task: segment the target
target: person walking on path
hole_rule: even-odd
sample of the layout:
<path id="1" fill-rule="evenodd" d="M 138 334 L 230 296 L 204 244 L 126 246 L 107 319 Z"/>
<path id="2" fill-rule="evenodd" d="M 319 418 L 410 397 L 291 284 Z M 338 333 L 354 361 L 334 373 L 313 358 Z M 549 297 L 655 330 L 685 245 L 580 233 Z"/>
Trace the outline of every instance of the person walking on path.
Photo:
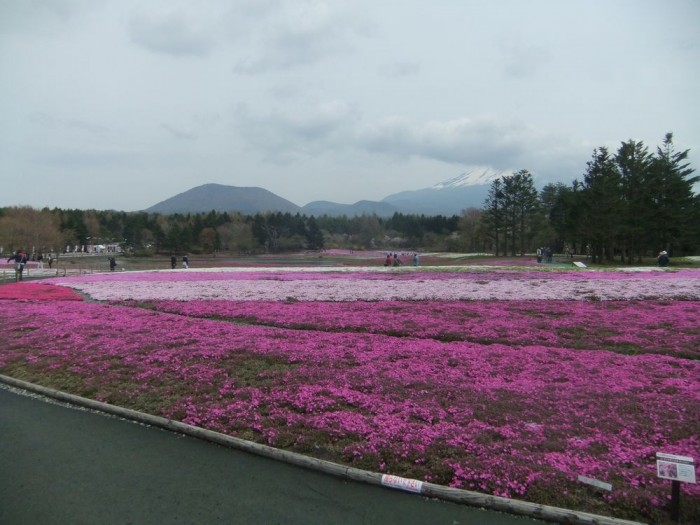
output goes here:
<path id="1" fill-rule="evenodd" d="M 23 249 L 20 249 L 7 259 L 7 262 L 14 261 L 15 265 L 15 269 L 16 281 L 23 281 L 23 272 L 28 260 L 27 256 Z"/>

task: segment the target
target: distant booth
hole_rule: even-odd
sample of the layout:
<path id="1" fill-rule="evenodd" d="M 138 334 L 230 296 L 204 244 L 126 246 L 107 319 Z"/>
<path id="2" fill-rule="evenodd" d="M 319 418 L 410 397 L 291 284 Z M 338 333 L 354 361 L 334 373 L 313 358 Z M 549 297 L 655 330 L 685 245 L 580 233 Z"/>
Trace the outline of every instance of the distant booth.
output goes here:
<path id="1" fill-rule="evenodd" d="M 122 247 L 115 243 L 110 244 L 97 244 L 75 245 L 67 245 L 65 248 L 64 253 L 75 253 L 92 254 L 96 255 L 101 254 L 119 254 L 123 253 Z"/>

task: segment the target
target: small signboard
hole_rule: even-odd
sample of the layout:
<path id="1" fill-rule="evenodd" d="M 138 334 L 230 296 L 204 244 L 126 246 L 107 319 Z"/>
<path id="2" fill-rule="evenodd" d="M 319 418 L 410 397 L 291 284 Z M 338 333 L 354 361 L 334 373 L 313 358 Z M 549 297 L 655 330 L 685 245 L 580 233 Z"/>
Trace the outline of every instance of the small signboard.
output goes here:
<path id="1" fill-rule="evenodd" d="M 418 480 L 399 477 L 392 475 L 384 474 L 381 481 L 382 485 L 411 492 L 421 493 L 423 482 Z"/>
<path id="2" fill-rule="evenodd" d="M 612 491 L 612 485 L 608 483 L 592 478 L 584 477 L 586 476 L 578 475 L 578 481 L 595 487 L 604 490 L 608 491 Z"/>
<path id="3" fill-rule="evenodd" d="M 661 453 L 656 453 L 657 463 L 657 476 L 660 478 L 689 483 L 696 483 L 696 479 L 694 463 L 694 459 L 690 457 Z"/>
<path id="4" fill-rule="evenodd" d="M 572 264 L 580 268 L 585 268 L 587 267 L 585 263 L 578 261 L 576 261 Z"/>

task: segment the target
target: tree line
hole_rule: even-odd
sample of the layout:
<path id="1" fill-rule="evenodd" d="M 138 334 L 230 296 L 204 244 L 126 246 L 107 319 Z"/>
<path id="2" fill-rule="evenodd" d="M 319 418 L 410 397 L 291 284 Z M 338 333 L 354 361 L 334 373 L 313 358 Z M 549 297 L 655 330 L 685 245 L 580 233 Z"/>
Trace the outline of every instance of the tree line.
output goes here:
<path id="1" fill-rule="evenodd" d="M 448 249 L 441 241 L 458 231 L 459 217 L 403 215 L 399 212 L 388 218 L 369 215 L 350 217 L 312 216 L 279 212 L 250 215 L 212 211 L 204 213 L 171 214 L 167 215 L 143 212 L 129 212 L 48 208 L 39 210 L 28 207 L 0 208 L 0 245 L 6 254 L 21 248 L 31 253 L 57 253 L 78 251 L 99 245 L 119 246 L 125 252 L 137 255 L 177 254 L 183 253 L 208 254 L 219 252 L 251 254 L 339 248 L 361 249 L 390 247 L 396 249 L 420 246 L 426 246 L 436 249 Z"/>
<path id="2" fill-rule="evenodd" d="M 669 132 L 654 154 L 640 141 L 630 140 L 622 143 L 615 153 L 604 147 L 595 148 L 581 180 L 576 179 L 570 186 L 560 183 L 547 185 L 538 193 L 534 187 L 532 175 L 525 169 L 493 182 L 484 206 L 483 224 L 494 253 L 513 255 L 531 250 L 536 246 L 550 245 L 555 252 L 569 251 L 589 255 L 594 263 L 618 259 L 629 264 L 663 250 L 676 255 L 695 254 L 700 248 L 700 196 L 694 194 L 692 186 L 700 181 L 688 161 L 688 151 L 675 151 L 673 144 L 673 135 Z"/>
<path id="3" fill-rule="evenodd" d="M 335 248 L 392 250 L 474 252 L 501 255 L 523 255 L 546 245 L 557 253 L 589 254 L 595 263 L 617 258 L 628 263 L 664 250 L 675 255 L 693 254 L 700 250 L 700 196 L 693 194 L 693 185 L 699 181 L 688 161 L 688 150 L 679 152 L 673 148 L 673 135 L 669 133 L 654 154 L 641 142 L 631 140 L 622 143 L 614 154 L 605 147 L 595 148 L 581 179 L 570 184 L 548 184 L 539 191 L 535 188 L 533 174 L 523 169 L 492 182 L 488 196 L 481 209 L 465 209 L 460 216 L 431 216 L 396 213 L 390 217 L 371 215 L 352 216 L 310 216 L 280 212 L 245 215 L 235 212 L 217 212 L 162 215 L 154 213 L 19 207 L 0 208 L 0 250 L 7 254 L 22 247 L 31 253 L 59 253 L 96 245 L 113 245 L 133 255 L 233 253 L 251 254 Z"/>

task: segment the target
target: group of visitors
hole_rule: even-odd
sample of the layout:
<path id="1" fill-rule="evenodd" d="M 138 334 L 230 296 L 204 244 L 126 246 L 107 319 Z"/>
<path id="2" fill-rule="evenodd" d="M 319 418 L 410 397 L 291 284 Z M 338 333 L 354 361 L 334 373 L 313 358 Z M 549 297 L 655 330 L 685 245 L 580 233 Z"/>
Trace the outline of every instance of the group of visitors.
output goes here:
<path id="1" fill-rule="evenodd" d="M 538 263 L 544 262 L 547 263 L 552 263 L 553 259 L 553 250 L 549 247 L 538 247 L 536 253 L 536 258 Z"/>
<path id="2" fill-rule="evenodd" d="M 189 264 L 188 255 L 187 257 L 186 255 L 182 257 L 182 267 L 185 269 L 189 268 Z M 171 268 L 175 270 L 177 263 L 177 259 L 175 255 L 171 255 L 170 261 L 171 263 Z"/>
<path id="3" fill-rule="evenodd" d="M 391 253 L 391 252 L 387 254 L 384 264 L 385 267 L 393 266 L 391 267 L 397 267 L 403 264 L 402 260 L 397 253 Z M 419 257 L 417 253 L 413 253 L 412 262 L 413 266 L 419 266 Z"/>

